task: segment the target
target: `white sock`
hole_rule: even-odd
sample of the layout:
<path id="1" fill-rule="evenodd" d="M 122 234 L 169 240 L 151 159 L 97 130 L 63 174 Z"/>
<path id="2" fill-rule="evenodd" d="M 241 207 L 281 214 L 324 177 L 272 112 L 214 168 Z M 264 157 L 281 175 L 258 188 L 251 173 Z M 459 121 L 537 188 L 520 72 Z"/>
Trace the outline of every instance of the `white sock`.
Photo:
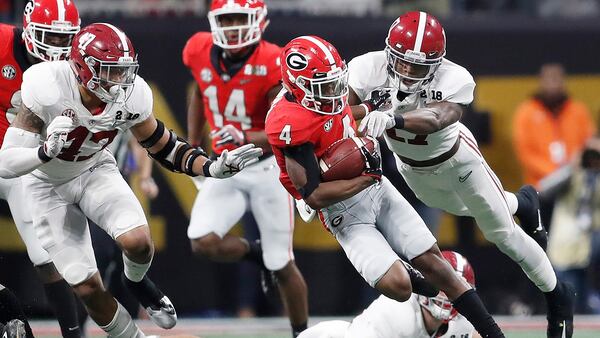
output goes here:
<path id="1" fill-rule="evenodd" d="M 515 194 L 511 192 L 505 191 L 505 195 L 507 200 L 507 202 L 511 215 L 514 215 L 516 212 L 518 208 L 518 201 Z"/>
<path id="2" fill-rule="evenodd" d="M 145 338 L 145 336 L 133 321 L 130 315 L 121 304 L 117 302 L 117 310 L 113 318 L 109 324 L 105 326 L 100 326 L 108 335 L 108 337 L 117 338 Z"/>
<path id="3" fill-rule="evenodd" d="M 148 263 L 144 263 L 140 264 L 132 261 L 123 253 L 124 271 L 125 276 L 130 280 L 134 282 L 139 282 L 142 280 L 149 269 L 153 258 L 153 256 Z"/>

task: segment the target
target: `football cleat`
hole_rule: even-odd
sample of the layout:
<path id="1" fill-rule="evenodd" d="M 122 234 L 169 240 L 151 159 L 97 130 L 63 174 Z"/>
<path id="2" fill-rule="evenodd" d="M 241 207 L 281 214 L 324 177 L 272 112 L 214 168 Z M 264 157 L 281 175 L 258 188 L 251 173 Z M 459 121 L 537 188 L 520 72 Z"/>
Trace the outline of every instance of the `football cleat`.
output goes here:
<path id="1" fill-rule="evenodd" d="M 171 329 L 176 325 L 177 321 L 177 315 L 175 309 L 173 305 L 167 296 L 164 296 L 160 301 L 160 307 L 156 306 L 150 306 L 146 308 L 146 312 L 147 312 L 151 320 L 158 326 L 164 329 Z"/>
<path id="2" fill-rule="evenodd" d="M 130 281 L 123 272 L 121 276 L 123 284 L 127 286 L 130 292 L 135 296 L 142 306 L 143 306 L 153 322 L 160 327 L 165 329 L 169 329 L 175 326 L 177 321 L 177 317 L 175 309 L 168 297 L 164 295 L 152 281 L 146 276 L 139 282 Z"/>
<path id="3" fill-rule="evenodd" d="M 574 304 L 575 292 L 571 286 L 562 282 L 558 282 L 557 287 L 558 292 L 552 300 L 548 299 L 548 310 L 547 319 L 548 323 L 547 330 L 547 338 L 572 338 L 574 329 L 573 322 Z"/>
<path id="4" fill-rule="evenodd" d="M 417 270 L 408 263 L 402 260 L 400 260 L 404 265 L 409 275 L 412 286 L 412 291 L 413 293 L 427 297 L 434 297 L 439 294 L 439 290 L 429 283 L 425 279 L 421 272 Z"/>
<path id="5" fill-rule="evenodd" d="M 26 336 L 25 324 L 21 320 L 17 319 L 13 319 L 3 326 L 1 330 L 0 329 L 1 338 L 25 338 Z"/>
<path id="6" fill-rule="evenodd" d="M 278 280 L 276 276 L 274 271 L 269 270 L 263 267 L 260 272 L 260 276 L 261 290 L 267 297 L 272 298 L 276 298 L 279 296 L 278 287 Z"/>
<path id="7" fill-rule="evenodd" d="M 542 249 L 546 250 L 548 239 L 548 234 L 541 220 L 540 213 L 540 206 L 538 194 L 534 187 L 530 185 L 523 185 L 516 194 L 519 202 L 519 206 L 515 215 L 517 216 L 524 231 L 538 243 Z"/>

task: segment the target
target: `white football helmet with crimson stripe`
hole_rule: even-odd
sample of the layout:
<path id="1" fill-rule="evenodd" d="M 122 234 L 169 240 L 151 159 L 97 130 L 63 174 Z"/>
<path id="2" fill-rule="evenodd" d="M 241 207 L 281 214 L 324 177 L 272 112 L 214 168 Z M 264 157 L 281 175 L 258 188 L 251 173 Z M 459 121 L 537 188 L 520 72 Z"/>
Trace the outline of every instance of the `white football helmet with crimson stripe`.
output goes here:
<path id="1" fill-rule="evenodd" d="M 419 295 L 419 302 L 421 306 L 431 314 L 434 318 L 448 322 L 458 314 L 456 310 L 453 308 L 452 304 L 446 295 L 442 291 L 435 297 L 427 297 Z M 475 278 L 474 271 L 472 267 L 465 257 L 458 253 L 453 251 L 442 251 L 442 255 L 448 262 L 456 272 L 459 277 L 462 278 L 474 288 L 475 288 Z"/>
<path id="2" fill-rule="evenodd" d="M 436 18 L 426 12 L 409 12 L 396 19 L 390 28 L 386 40 L 386 52 L 388 59 L 388 72 L 391 80 L 401 92 L 414 93 L 419 91 L 432 80 L 434 74 L 440 65 L 446 52 L 446 41 L 444 29 Z"/>

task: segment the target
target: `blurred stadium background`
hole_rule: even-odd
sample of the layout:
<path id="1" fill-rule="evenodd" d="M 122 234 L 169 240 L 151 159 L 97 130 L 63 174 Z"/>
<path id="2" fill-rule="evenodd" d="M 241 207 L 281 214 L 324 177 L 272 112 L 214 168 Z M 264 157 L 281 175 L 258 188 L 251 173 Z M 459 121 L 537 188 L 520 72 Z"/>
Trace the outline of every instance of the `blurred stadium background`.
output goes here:
<path id="1" fill-rule="evenodd" d="M 568 72 L 567 85 L 569 94 L 587 105 L 595 120 L 600 112 L 600 65 L 600 3 L 593 0 L 266 0 L 271 22 L 264 38 L 281 45 L 298 35 L 316 34 L 332 42 L 347 61 L 362 53 L 383 48 L 387 29 L 396 16 L 407 10 L 425 10 L 439 17 L 446 30 L 447 40 L 447 58 L 464 66 L 476 77 L 477 87 L 473 111 L 464 119 L 479 140 L 485 156 L 508 190 L 516 190 L 523 183 L 521 169 L 513 149 L 512 122 L 514 112 L 519 103 L 532 95 L 537 87 L 537 74 L 541 65 L 547 62 L 560 62 Z M 250 303 L 258 316 L 277 316 L 282 313 L 276 302 L 266 299 L 260 294 L 256 273 L 245 274 L 236 264 L 219 264 L 192 257 L 186 233 L 189 215 L 197 189 L 186 176 L 172 174 L 156 167 L 154 176 L 162 190 L 159 197 L 151 202 L 144 199 L 158 252 L 150 272 L 151 277 L 173 301 L 181 317 L 236 317 L 243 297 L 251 297 Z M 180 135 L 185 135 L 187 91 L 194 81 L 181 61 L 181 51 L 187 39 L 197 30 L 209 31 L 206 15 L 208 0 L 76 0 L 84 25 L 91 22 L 108 21 L 122 28 L 132 40 L 140 55 L 140 74 L 152 85 L 155 97 L 155 114 Z M 517 317 L 502 317 L 501 322 L 509 326 L 520 318 L 544 313 L 543 299 L 517 266 L 485 240 L 470 219 L 443 215 L 438 234 L 440 247 L 459 251 L 470 260 L 476 271 L 478 290 L 492 313 Z M 294 241 L 297 263 L 308 283 L 310 314 L 314 316 L 350 316 L 360 311 L 375 295 L 354 270 L 333 238 L 318 223 L 306 224 L 297 218 Z M 15 291 L 32 319 L 48 319 L 50 314 L 39 283 L 12 222 L 6 203 L 0 203 L 0 281 Z M 0 18 L 5 22 L 20 24 L 24 0 L 0 0 Z M 588 313 L 600 313 L 600 272 L 592 263 L 587 269 L 592 291 Z M 600 337 L 597 317 L 578 317 L 588 333 L 578 333 L 575 337 Z M 49 335 L 58 335 L 58 324 L 39 322 L 39 329 Z M 528 328 L 542 337 L 543 327 L 540 317 L 533 317 Z M 240 284 L 253 285 L 255 292 L 250 295 L 240 291 Z M 273 335 L 257 333 L 257 337 L 277 337 L 278 322 L 272 326 Z M 202 322 L 208 337 L 218 337 L 206 322 Z M 510 337 L 525 337 L 517 332 Z M 240 226 L 232 231 L 243 232 Z"/>

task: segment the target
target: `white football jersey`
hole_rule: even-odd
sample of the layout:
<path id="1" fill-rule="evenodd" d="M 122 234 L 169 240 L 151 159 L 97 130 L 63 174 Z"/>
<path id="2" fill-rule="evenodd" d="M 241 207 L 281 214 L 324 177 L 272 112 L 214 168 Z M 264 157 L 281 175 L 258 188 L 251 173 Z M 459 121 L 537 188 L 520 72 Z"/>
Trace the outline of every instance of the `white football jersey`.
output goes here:
<path id="1" fill-rule="evenodd" d="M 78 88 L 78 82 L 67 61 L 40 63 L 32 66 L 24 73 L 21 91 L 24 105 L 45 122 L 41 138 L 46 139 L 46 129 L 53 119 L 59 116 L 68 116 L 74 119 L 77 127 L 69 133 L 65 148 L 57 157 L 35 170 L 33 174 L 41 179 L 53 181 L 64 181 L 75 177 L 94 166 L 98 161 L 112 157 L 106 148 L 118 134 L 147 119 L 152 113 L 153 99 L 151 89 L 141 77 L 137 76 L 133 87 L 125 103 L 108 103 L 102 112 L 94 115 L 83 106 Z"/>
<path id="2" fill-rule="evenodd" d="M 409 300 L 405 302 L 398 302 L 382 295 L 378 298 L 361 314 L 354 319 L 348 328 L 345 337 L 350 338 L 429 338 L 433 337 L 448 338 L 471 338 L 474 332 L 474 328 L 464 317 L 459 315 L 449 322 L 447 332 L 440 336 L 435 333 L 431 336 L 426 331 L 423 317 L 417 295 L 413 294 Z"/>
<path id="3" fill-rule="evenodd" d="M 472 103 L 475 84 L 472 76 L 465 68 L 446 59 L 443 60 L 432 81 L 420 91 L 410 95 L 401 101 L 397 99 L 397 89 L 393 87 L 388 77 L 387 66 L 387 58 L 384 51 L 377 51 L 358 56 L 349 62 L 349 84 L 361 100 L 366 100 L 375 89 L 390 88 L 394 113 L 398 114 L 423 107 L 429 103 L 445 101 L 466 105 Z M 457 140 L 460 122 L 457 122 L 439 131 L 428 135 L 418 135 L 399 129 L 388 129 L 384 135 L 388 145 L 396 154 L 415 160 L 421 161 L 437 157 L 450 149 Z"/>

